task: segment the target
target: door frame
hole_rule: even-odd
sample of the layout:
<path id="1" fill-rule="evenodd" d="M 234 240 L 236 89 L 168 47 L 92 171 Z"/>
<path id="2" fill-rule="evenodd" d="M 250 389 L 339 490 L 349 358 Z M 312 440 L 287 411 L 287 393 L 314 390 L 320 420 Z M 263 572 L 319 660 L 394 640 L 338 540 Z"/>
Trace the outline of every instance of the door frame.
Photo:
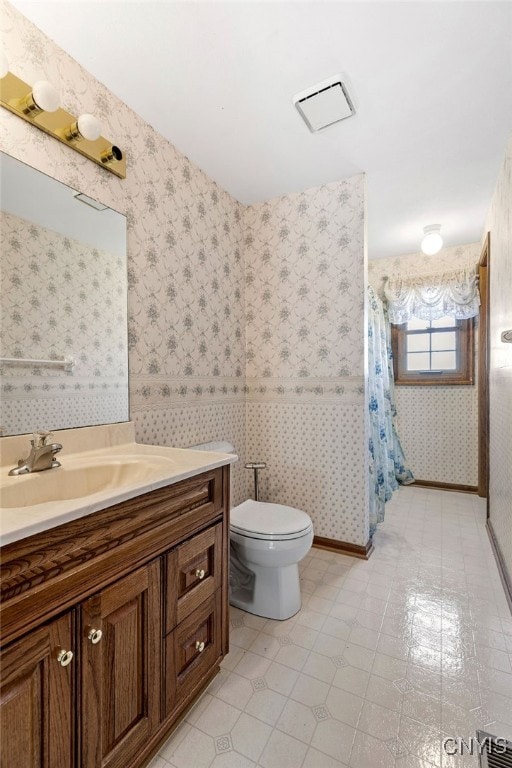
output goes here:
<path id="1" fill-rule="evenodd" d="M 481 303 L 480 308 L 478 342 L 478 496 L 487 498 L 487 518 L 489 518 L 490 507 L 489 496 L 489 363 L 490 351 L 489 347 L 490 323 L 490 232 L 487 232 L 483 245 L 478 266 L 480 297 Z"/>

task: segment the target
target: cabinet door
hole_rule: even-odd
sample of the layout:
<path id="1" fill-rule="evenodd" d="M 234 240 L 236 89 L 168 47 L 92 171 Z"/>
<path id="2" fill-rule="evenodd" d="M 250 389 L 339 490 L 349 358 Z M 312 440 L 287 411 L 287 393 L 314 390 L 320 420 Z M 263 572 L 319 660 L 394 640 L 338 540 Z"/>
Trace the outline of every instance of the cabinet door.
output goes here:
<path id="1" fill-rule="evenodd" d="M 161 624 L 160 579 L 161 561 L 157 560 L 122 579 L 91 598 L 82 604 L 80 626 L 82 649 L 81 695 L 82 705 L 81 741 L 82 745 L 81 768 L 127 768 L 133 755 L 144 745 L 160 723 L 160 646 Z"/>
<path id="2" fill-rule="evenodd" d="M 73 678 L 76 659 L 73 659 L 73 614 L 70 613 L 7 647 L 1 654 L 0 722 L 1 738 L 0 746 L 1 768 L 69 768 L 74 765 Z"/>

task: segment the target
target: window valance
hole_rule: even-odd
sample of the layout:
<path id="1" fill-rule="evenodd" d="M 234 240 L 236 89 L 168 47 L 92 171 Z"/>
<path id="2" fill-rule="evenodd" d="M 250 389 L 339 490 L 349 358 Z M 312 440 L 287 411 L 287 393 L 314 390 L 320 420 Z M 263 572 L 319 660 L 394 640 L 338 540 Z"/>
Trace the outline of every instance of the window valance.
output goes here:
<path id="1" fill-rule="evenodd" d="M 414 318 L 429 321 L 448 316 L 458 319 L 466 319 L 478 315 L 479 311 L 480 299 L 477 282 L 477 274 L 466 271 L 455 272 L 440 275 L 403 278 L 399 276 L 393 276 L 387 279 L 384 286 L 384 292 L 388 305 L 388 314 L 390 322 L 394 324 L 403 324 Z"/>

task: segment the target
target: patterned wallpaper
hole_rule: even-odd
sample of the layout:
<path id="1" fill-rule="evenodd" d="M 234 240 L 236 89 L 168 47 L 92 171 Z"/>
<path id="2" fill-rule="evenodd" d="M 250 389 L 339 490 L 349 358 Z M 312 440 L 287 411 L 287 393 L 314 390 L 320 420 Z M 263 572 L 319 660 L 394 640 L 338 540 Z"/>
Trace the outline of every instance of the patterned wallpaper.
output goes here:
<path id="1" fill-rule="evenodd" d="M 294 378 L 363 376 L 363 326 L 364 176 L 355 177 L 250 207 L 244 212 L 246 260 L 247 308 L 247 378 L 289 377 Z"/>
<path id="2" fill-rule="evenodd" d="M 490 261 L 490 518 L 509 576 L 512 581 L 512 383 L 512 345 L 501 342 L 501 332 L 512 328 L 512 139 L 511 135 L 492 201 L 486 224 L 486 231 L 491 232 Z"/>
<path id="3" fill-rule="evenodd" d="M 249 399 L 247 412 L 248 459 L 267 461 L 267 469 L 260 472 L 260 498 L 304 509 L 313 518 L 315 534 L 321 536 L 361 545 L 367 544 L 368 536 L 367 503 L 365 489 L 367 484 L 364 421 L 365 410 L 361 398 L 359 403 L 336 403 L 323 401 L 320 397 L 318 402 L 304 402 L 281 399 L 275 402 L 263 403 Z M 253 479 L 252 472 L 247 472 L 249 491 L 252 496 Z"/>
<path id="4" fill-rule="evenodd" d="M 246 271 L 247 351 L 247 458 L 267 462 L 268 467 L 261 475 L 261 498 L 301 507 L 312 516 L 316 534 L 362 545 L 368 538 L 365 462 L 364 359 L 364 176 L 359 176 L 250 207 L 244 211 Z M 250 491 L 253 477 L 248 473 Z"/>
<path id="5" fill-rule="evenodd" d="M 128 419 L 126 319 L 126 275 L 124 259 L 5 212 L 0 212 L 0 277 L 3 287 L 0 315 L 0 342 L 2 356 L 43 359 L 71 357 L 76 361 L 73 371 L 25 366 L 5 366 L 1 371 L 2 384 L 0 410 L 0 421 L 6 434 L 16 434 L 52 423 L 52 429 L 70 426 L 65 419 L 67 413 L 76 427 Z"/>
<path id="6" fill-rule="evenodd" d="M 396 386 L 395 390 L 398 415 L 397 422 L 399 435 L 408 464 L 417 479 L 446 483 L 477 486 L 478 480 L 478 407 L 476 386 L 423 386 L 422 387 Z"/>
<path id="7" fill-rule="evenodd" d="M 2 3 L 3 38 L 12 70 L 31 81 L 36 70 L 60 86 L 62 101 L 71 112 L 91 111 L 103 119 L 105 135 L 113 137 L 126 153 L 129 171 L 126 180 L 118 179 L 3 110 L 0 140 L 5 151 L 128 215 L 130 413 L 137 426 L 137 440 L 183 446 L 208 440 L 229 439 L 242 457 L 234 473 L 234 503 L 240 502 L 250 491 L 251 479 L 242 466 L 246 458 L 246 421 L 253 435 L 247 458 L 265 452 L 276 498 L 303 507 L 311 513 L 319 534 L 364 544 L 367 536 L 364 467 L 363 303 L 364 289 L 364 180 L 362 176 L 245 209 L 236 202 L 8 4 Z M 310 472 L 308 484 L 291 482 L 290 461 L 304 453 Z M 269 440 L 268 423 L 281 423 L 284 430 Z M 326 413 L 336 428 L 326 442 Z M 246 419 L 245 398 L 251 399 Z M 248 364 L 246 382 L 246 326 Z M 295 407 L 298 418 L 288 418 Z"/>
<path id="8" fill-rule="evenodd" d="M 231 439 L 243 460 L 235 468 L 235 503 L 242 501 L 243 462 L 245 455 L 245 419 L 238 418 L 245 401 L 244 267 L 241 205 L 215 183 L 16 10 L 4 0 L 0 1 L 0 21 L 3 46 L 13 72 L 31 83 L 42 77 L 58 85 L 62 105 L 74 114 L 94 112 L 103 123 L 103 133 L 117 143 L 127 155 L 128 177 L 122 180 L 3 109 L 0 113 L 0 146 L 6 152 L 127 215 L 130 412 L 137 426 L 137 440 L 185 447 L 200 440 Z"/>
<path id="9" fill-rule="evenodd" d="M 399 434 L 408 464 L 417 479 L 447 483 L 476 486 L 478 482 L 478 393 L 475 379 L 475 386 L 396 386 L 395 390 L 398 419 Z M 394 274 L 408 275 L 432 275 L 462 269 L 474 271 L 479 261 L 481 246 L 478 242 L 465 245 L 445 248 L 434 256 L 425 256 L 422 252 L 396 257 L 372 260 L 368 265 L 369 281 L 383 299 L 384 278 Z M 476 317 L 475 336 L 476 342 L 478 321 Z"/>
<path id="10" fill-rule="evenodd" d="M 127 216 L 128 235 L 130 411 L 141 442 L 182 446 L 224 438 L 234 443 L 241 460 L 234 470 L 234 504 L 251 493 L 251 478 L 242 463 L 262 451 L 269 457 L 267 476 L 278 499 L 310 510 L 319 534 L 364 544 L 367 538 L 364 436 L 363 332 L 364 318 L 364 184 L 362 176 L 244 210 L 240 205 L 12 7 L 0 0 L 4 47 L 13 71 L 28 81 L 44 77 L 59 85 L 62 104 L 73 113 L 94 112 L 103 122 L 105 135 L 115 140 L 127 155 L 128 176 L 122 181 L 4 110 L 0 114 L 0 144 L 8 153 L 86 193 Z M 308 459 L 310 483 L 290 484 L 289 467 L 303 452 Z M 290 431 L 267 440 L 269 423 L 280 423 Z M 246 425 L 251 425 L 253 441 L 246 453 Z M 246 381 L 246 300 L 249 366 Z M 338 425 L 326 442 L 326 424 Z M 297 418 L 288 419 L 295 406 Z"/>

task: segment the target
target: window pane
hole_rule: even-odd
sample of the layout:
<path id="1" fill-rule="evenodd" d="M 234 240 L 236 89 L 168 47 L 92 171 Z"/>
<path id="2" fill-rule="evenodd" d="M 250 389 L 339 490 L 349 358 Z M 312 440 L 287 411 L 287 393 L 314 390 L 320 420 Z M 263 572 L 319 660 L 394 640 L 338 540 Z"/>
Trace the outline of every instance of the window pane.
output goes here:
<path id="1" fill-rule="evenodd" d="M 430 370 L 430 354 L 428 353 L 418 352 L 420 353 L 407 353 L 407 371 L 421 371 Z"/>
<path id="2" fill-rule="evenodd" d="M 407 352 L 420 352 L 429 351 L 430 347 L 430 336 L 429 332 L 424 334 L 413 334 L 407 336 Z"/>
<path id="3" fill-rule="evenodd" d="M 458 321 L 453 317 L 445 316 L 434 320 L 431 323 L 431 327 L 435 328 L 446 327 L 455 327 Z"/>
<path id="4" fill-rule="evenodd" d="M 456 332 L 454 331 L 452 332 L 441 332 L 432 334 L 432 350 L 456 350 Z"/>
<path id="5" fill-rule="evenodd" d="M 433 370 L 454 370 L 457 368 L 456 359 L 456 351 L 447 351 L 443 352 L 432 352 L 432 366 Z"/>
<path id="6" fill-rule="evenodd" d="M 422 330 L 426 329 L 430 327 L 430 322 L 416 318 L 413 318 L 407 323 L 406 328 L 408 330 Z"/>

